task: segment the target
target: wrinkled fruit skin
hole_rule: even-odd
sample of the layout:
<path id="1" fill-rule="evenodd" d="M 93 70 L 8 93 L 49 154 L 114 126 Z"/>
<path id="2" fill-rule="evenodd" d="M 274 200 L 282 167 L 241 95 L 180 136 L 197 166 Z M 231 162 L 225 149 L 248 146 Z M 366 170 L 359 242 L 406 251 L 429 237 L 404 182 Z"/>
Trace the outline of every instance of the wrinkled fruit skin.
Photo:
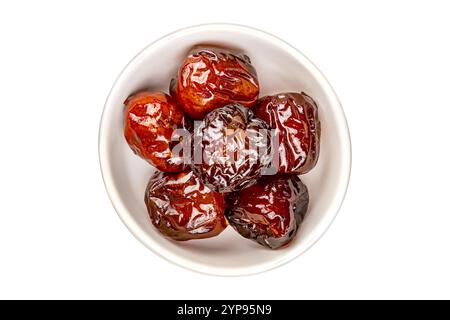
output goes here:
<path id="1" fill-rule="evenodd" d="M 283 93 L 271 96 L 267 96 L 260 99 L 258 105 L 254 110 L 255 114 L 258 118 L 262 119 L 273 129 L 277 129 L 279 134 L 279 166 L 275 165 L 280 173 L 289 173 L 302 174 L 311 170 L 316 164 L 319 156 L 320 138 L 320 124 L 318 116 L 318 107 L 311 97 L 302 92 L 301 94 L 297 93 Z"/>
<path id="2" fill-rule="evenodd" d="M 242 54 L 232 52 L 225 49 L 209 47 L 211 48 L 194 48 L 183 62 L 178 73 L 177 79 L 172 80 L 171 87 L 171 95 L 176 99 L 178 103 L 189 116 L 194 119 L 203 119 L 206 114 L 215 109 L 231 103 L 238 103 L 246 107 L 251 107 L 256 105 L 259 93 L 259 85 L 256 72 L 247 56 Z"/>
<path id="3" fill-rule="evenodd" d="M 215 110 L 209 113 L 201 123 L 194 129 L 193 140 L 193 169 L 212 190 L 220 192 L 229 192 L 238 190 L 251 185 L 260 177 L 262 169 L 270 164 L 270 133 L 266 124 L 262 120 L 255 118 L 251 110 L 238 104 L 232 104 Z"/>
<path id="4" fill-rule="evenodd" d="M 172 142 L 172 135 L 176 129 L 185 128 L 189 128 L 189 123 L 182 110 L 178 107 L 173 99 L 165 93 L 144 91 L 131 96 L 125 101 L 124 118 L 124 135 L 128 144 L 133 151 L 161 171 L 170 172 L 180 172 L 186 168 L 182 154 L 175 156 L 172 153 L 173 148 L 178 142 Z"/>
<path id="5" fill-rule="evenodd" d="M 150 180 L 145 193 L 145 201 L 151 221 L 156 228 L 164 235 L 174 240 L 181 241 L 213 237 L 219 234 L 226 228 L 227 224 L 224 214 L 225 203 L 223 195 L 212 191 L 202 183 L 202 182 L 192 171 L 188 170 L 180 173 L 168 173 L 156 172 Z"/>
<path id="6" fill-rule="evenodd" d="M 228 206 L 226 215 L 231 226 L 236 230 L 244 237 L 255 241 L 264 246 L 274 249 L 280 248 L 290 242 L 295 235 L 300 225 L 307 210 L 309 200 L 308 191 L 306 187 L 296 175 L 278 175 L 276 176 L 264 176 L 254 185 L 239 192 L 230 194 L 227 200 Z"/>

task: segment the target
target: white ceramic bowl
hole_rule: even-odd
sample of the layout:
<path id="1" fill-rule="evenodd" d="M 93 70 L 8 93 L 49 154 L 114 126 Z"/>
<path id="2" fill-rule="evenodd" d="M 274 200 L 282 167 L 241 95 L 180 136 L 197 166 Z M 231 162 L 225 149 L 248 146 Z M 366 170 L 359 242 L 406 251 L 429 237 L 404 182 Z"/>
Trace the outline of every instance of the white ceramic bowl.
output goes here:
<path id="1" fill-rule="evenodd" d="M 351 164 L 351 149 L 349 133 L 345 117 L 335 92 L 320 71 L 301 53 L 285 42 L 267 33 L 247 27 L 227 24 L 210 24 L 186 28 L 170 34 L 152 43 L 137 55 L 124 69 L 114 84 L 106 103 L 100 125 L 99 150 L 101 168 L 106 188 L 117 213 L 134 236 L 155 253 L 174 263 L 192 270 L 215 275 L 244 275 L 257 273 L 277 267 L 297 257 L 314 244 L 329 227 L 337 213 L 344 198 L 349 180 Z M 130 150 L 123 136 L 123 102 L 129 94 L 141 89 L 148 88 L 167 91 L 171 77 L 175 75 L 180 62 L 191 47 L 198 44 L 216 44 L 241 50 L 248 55 L 257 71 L 262 95 L 291 91 L 304 91 L 313 97 L 318 104 L 322 129 L 320 157 L 317 166 L 302 178 L 310 192 L 310 203 L 307 216 L 293 242 L 286 248 L 272 251 L 242 237 L 229 227 L 216 238 L 183 242 L 175 242 L 162 237 L 150 222 L 143 199 L 145 187 L 154 169 Z"/>

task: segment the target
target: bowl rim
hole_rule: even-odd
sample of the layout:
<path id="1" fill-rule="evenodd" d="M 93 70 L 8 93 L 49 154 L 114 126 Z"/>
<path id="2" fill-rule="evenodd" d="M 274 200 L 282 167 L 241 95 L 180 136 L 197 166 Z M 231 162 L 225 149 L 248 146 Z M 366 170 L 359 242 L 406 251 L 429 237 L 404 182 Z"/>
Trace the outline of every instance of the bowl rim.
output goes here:
<path id="1" fill-rule="evenodd" d="M 306 252 L 325 234 L 335 219 L 341 208 L 347 192 L 351 175 L 352 157 L 352 149 L 349 128 L 343 108 L 333 88 L 321 71 L 300 51 L 287 42 L 272 34 L 250 26 L 228 23 L 208 23 L 184 27 L 167 34 L 150 43 L 131 59 L 118 75 L 110 90 L 102 111 L 98 135 L 98 150 L 100 169 L 107 194 L 116 212 L 123 223 L 135 238 L 154 253 L 167 261 L 191 271 L 214 276 L 245 276 L 257 274 L 272 270 L 292 261 Z M 146 235 L 147 234 L 132 217 L 125 205 L 121 200 L 119 193 L 113 182 L 113 174 L 107 157 L 109 146 L 105 140 L 106 121 L 115 89 L 121 86 L 125 74 L 154 48 L 177 37 L 205 31 L 232 31 L 240 33 L 245 33 L 262 38 L 288 52 L 303 64 L 311 73 L 325 92 L 335 113 L 338 124 L 338 130 L 343 138 L 342 143 L 342 175 L 337 188 L 333 202 L 329 207 L 325 215 L 329 217 L 326 221 L 321 221 L 322 228 L 318 228 L 314 235 L 310 237 L 310 241 L 300 248 L 302 250 L 293 250 L 280 258 L 266 263 L 247 267 L 231 268 L 212 266 L 208 266 L 202 263 L 197 263 L 181 258 L 169 250 L 165 250 L 155 241 Z M 157 251 L 156 247 L 163 249 L 164 253 Z"/>

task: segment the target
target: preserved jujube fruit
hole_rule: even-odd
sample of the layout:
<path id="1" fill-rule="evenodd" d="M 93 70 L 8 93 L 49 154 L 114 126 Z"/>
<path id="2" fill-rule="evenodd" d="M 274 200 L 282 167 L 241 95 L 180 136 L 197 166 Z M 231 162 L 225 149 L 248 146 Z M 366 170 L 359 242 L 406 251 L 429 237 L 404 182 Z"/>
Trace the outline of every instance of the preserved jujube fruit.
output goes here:
<path id="1" fill-rule="evenodd" d="M 225 203 L 223 194 L 211 191 L 190 169 L 179 173 L 170 173 L 156 172 L 150 180 L 147 186 L 145 194 L 145 201 L 151 221 L 156 228 L 165 236 L 175 240 L 181 241 L 213 237 L 219 234 L 226 228 L 227 224 L 224 214 Z"/>
<path id="2" fill-rule="evenodd" d="M 154 92 L 144 91 L 130 96 L 125 102 L 124 117 L 124 135 L 128 144 L 133 151 L 161 171 L 170 172 L 180 172 L 186 168 L 181 145 L 179 154 L 173 154 L 173 148 L 179 143 L 183 143 L 182 139 L 177 143 L 173 138 L 174 131 L 178 129 L 189 129 L 189 121 L 184 115 L 183 111 L 178 107 L 173 99 L 168 95 L 162 92 Z"/>
<path id="3" fill-rule="evenodd" d="M 172 80 L 171 87 L 171 94 L 187 114 L 194 119 L 202 119 L 208 112 L 231 103 L 238 103 L 246 107 L 253 107 L 257 102 L 259 91 L 259 85 L 256 72 L 248 56 L 225 49 L 216 47 L 195 47 L 188 55 L 182 63 L 177 75 L 177 79 Z"/>
<path id="4" fill-rule="evenodd" d="M 261 98 L 257 106 L 254 110 L 256 116 L 268 123 L 271 128 L 277 129 L 279 146 L 275 166 L 280 173 L 289 173 L 302 174 L 311 170 L 316 164 L 318 159 L 320 146 L 320 122 L 318 116 L 318 109 L 317 105 L 312 98 L 303 93 L 282 93 Z"/>
<path id="5" fill-rule="evenodd" d="M 208 186 L 215 191 L 222 192 L 229 192 L 238 190 L 251 185 L 260 177 L 262 169 L 270 163 L 270 133 L 266 124 L 254 116 L 251 110 L 238 104 L 232 104 L 215 110 L 209 113 L 201 123 L 194 129 L 193 140 L 193 168 Z"/>
<path id="6" fill-rule="evenodd" d="M 309 197 L 307 188 L 296 175 L 277 175 L 275 176 L 264 176 L 255 184 L 239 192 L 232 193 L 228 196 L 226 216 L 231 226 L 236 230 L 244 237 L 255 241 L 264 246 L 274 249 L 280 248 L 290 242 L 297 232 L 307 210 L 309 201 Z"/>

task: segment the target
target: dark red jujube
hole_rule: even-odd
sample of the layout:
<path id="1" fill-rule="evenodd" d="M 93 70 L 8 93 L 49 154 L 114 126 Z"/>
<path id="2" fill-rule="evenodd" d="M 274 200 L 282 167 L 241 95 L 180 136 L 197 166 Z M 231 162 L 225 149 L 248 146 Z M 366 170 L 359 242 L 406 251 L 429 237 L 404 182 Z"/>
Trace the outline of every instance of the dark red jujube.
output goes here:
<path id="1" fill-rule="evenodd" d="M 156 172 L 149 181 L 145 194 L 145 201 L 149 215 L 154 226 L 165 236 L 175 240 L 181 241 L 213 237 L 219 234 L 226 228 L 227 224 L 224 214 L 225 203 L 223 194 L 211 191 L 192 171 L 187 170 L 180 173 L 168 173 Z"/>
<path id="2" fill-rule="evenodd" d="M 276 176 L 264 176 L 255 184 L 239 192 L 231 193 L 227 199 L 227 210 L 226 215 L 230 225 L 244 237 L 255 241 L 264 246 L 274 249 L 280 248 L 290 242 L 295 235 L 300 225 L 307 210 L 309 199 L 307 187 L 302 183 L 298 176 L 292 175 L 278 175 Z"/>
<path id="3" fill-rule="evenodd" d="M 264 120 L 273 129 L 277 129 L 279 146 L 278 147 L 279 152 L 275 154 L 278 158 L 278 165 L 274 162 L 274 166 L 281 173 L 287 173 L 304 174 L 311 170 L 316 164 L 318 159 L 320 146 L 320 124 L 318 116 L 318 109 L 317 105 L 312 98 L 303 93 L 282 93 L 261 98 L 257 106 L 253 111 L 257 117 Z"/>
<path id="4" fill-rule="evenodd" d="M 180 142 L 172 141 L 172 136 L 175 130 L 184 128 L 189 129 L 189 121 L 184 115 L 183 111 L 178 107 L 173 99 L 168 95 L 162 92 L 154 92 L 144 91 L 130 96 L 125 102 L 124 117 L 124 135 L 131 149 L 138 155 L 160 170 L 167 172 L 180 172 L 186 168 L 182 152 L 178 156 L 172 153 L 173 148 Z"/>
<path id="5" fill-rule="evenodd" d="M 215 191 L 222 192 L 231 192 L 247 187 L 256 182 L 263 170 L 270 162 L 270 134 L 267 126 L 262 120 L 255 118 L 251 110 L 238 104 L 233 104 L 211 111 L 194 131 L 193 138 L 193 168 L 208 186 Z"/>
<path id="6" fill-rule="evenodd" d="M 206 114 L 215 109 L 233 103 L 238 103 L 246 107 L 253 107 L 257 102 L 259 91 L 259 85 L 256 72 L 248 56 L 225 49 L 214 47 L 195 47 L 188 55 L 182 63 L 177 75 L 177 79 L 172 80 L 171 86 L 171 95 L 176 99 L 178 103 L 189 116 L 194 119 L 203 119 Z"/>

